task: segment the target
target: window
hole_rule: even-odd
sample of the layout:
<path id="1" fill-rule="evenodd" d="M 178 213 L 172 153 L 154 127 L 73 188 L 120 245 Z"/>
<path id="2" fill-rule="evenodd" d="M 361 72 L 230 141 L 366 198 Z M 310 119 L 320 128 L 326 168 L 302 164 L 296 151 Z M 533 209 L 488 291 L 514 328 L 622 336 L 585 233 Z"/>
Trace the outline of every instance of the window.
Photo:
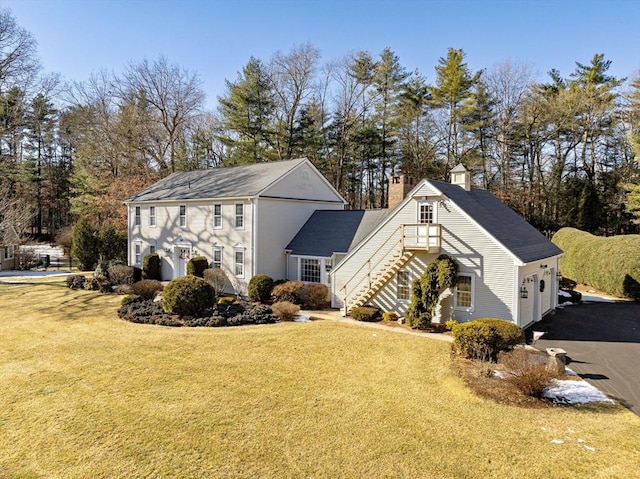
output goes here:
<path id="1" fill-rule="evenodd" d="M 458 281 L 455 298 L 455 308 L 459 310 L 469 311 L 473 311 L 474 281 L 474 275 L 462 273 L 458 277 Z"/>
<path id="2" fill-rule="evenodd" d="M 141 243 L 137 242 L 136 242 L 134 247 L 135 249 L 135 264 L 140 264 L 141 262 L 141 253 L 142 247 Z"/>
<path id="3" fill-rule="evenodd" d="M 320 259 L 300 258 L 300 280 L 304 282 L 314 282 L 318 283 L 321 282 L 320 265 Z"/>
<path id="4" fill-rule="evenodd" d="M 14 258 L 14 245 L 9 245 L 4 247 L 4 258 L 5 260 L 9 260 Z"/>
<path id="5" fill-rule="evenodd" d="M 236 249 L 234 251 L 234 275 L 237 277 L 244 277 L 244 250 Z"/>
<path id="6" fill-rule="evenodd" d="M 141 207 L 136 205 L 135 210 L 134 225 L 136 226 L 140 226 L 141 224 Z"/>
<path id="7" fill-rule="evenodd" d="M 186 205 L 180 205 L 179 208 L 179 226 L 182 227 L 186 227 L 186 216 L 187 210 Z"/>
<path id="8" fill-rule="evenodd" d="M 222 227 L 222 205 L 220 204 L 214 204 L 213 207 L 213 225 L 214 229 L 221 229 Z"/>
<path id="9" fill-rule="evenodd" d="M 213 256 L 212 267 L 215 268 L 222 268 L 222 247 L 214 247 L 213 252 Z"/>
<path id="10" fill-rule="evenodd" d="M 398 300 L 406 301 L 410 299 L 410 294 L 411 290 L 410 285 L 410 272 L 407 270 L 399 270 L 396 277 L 397 287 L 397 291 L 396 295 Z"/>
<path id="11" fill-rule="evenodd" d="M 419 203 L 419 216 L 418 221 L 422 224 L 430 224 L 434 223 L 433 210 L 433 204 L 429 203 Z"/>
<path id="12" fill-rule="evenodd" d="M 156 253 L 156 245 L 151 244 L 153 245 L 149 245 L 149 250 L 150 254 Z"/>
<path id="13" fill-rule="evenodd" d="M 244 226 L 244 206 L 242 203 L 238 203 L 236 204 L 235 205 L 235 228 L 243 228 Z"/>
<path id="14" fill-rule="evenodd" d="M 156 226 L 156 207 L 154 206 L 150 206 L 149 209 L 149 226 Z"/>

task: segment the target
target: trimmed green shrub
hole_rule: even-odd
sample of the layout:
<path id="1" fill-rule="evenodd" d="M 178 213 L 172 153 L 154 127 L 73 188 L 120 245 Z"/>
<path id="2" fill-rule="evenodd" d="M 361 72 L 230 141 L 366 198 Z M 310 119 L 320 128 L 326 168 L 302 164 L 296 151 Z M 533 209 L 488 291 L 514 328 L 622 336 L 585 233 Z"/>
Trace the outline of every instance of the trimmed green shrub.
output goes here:
<path id="1" fill-rule="evenodd" d="M 304 286 L 304 283 L 300 281 L 285 281 L 287 282 L 275 285 L 271 293 L 272 299 L 274 303 L 277 302 L 287 301 L 299 305 L 301 304 L 301 293 Z"/>
<path id="2" fill-rule="evenodd" d="M 212 286 L 203 279 L 193 275 L 188 275 L 176 279 L 172 281 L 164 288 L 162 300 L 162 307 L 166 312 L 183 316 L 193 316 L 204 310 L 213 306 L 215 301 L 215 293 Z"/>
<path id="3" fill-rule="evenodd" d="M 308 283 L 303 286 L 300 295 L 302 306 L 306 309 L 310 309 L 314 310 L 323 309 L 327 307 L 329 303 L 328 299 L 329 295 L 329 289 L 325 284 L 319 283 Z"/>
<path id="4" fill-rule="evenodd" d="M 265 302 L 269 300 L 273 286 L 273 280 L 270 276 L 263 274 L 256 274 L 250 280 L 248 286 L 248 295 L 250 299 L 254 301 Z"/>
<path id="5" fill-rule="evenodd" d="M 229 282 L 228 278 L 224 271 L 220 268 L 208 268 L 203 271 L 203 277 L 214 289 L 216 297 L 222 295 L 226 287 Z"/>
<path id="6" fill-rule="evenodd" d="M 512 350 L 516 345 L 525 342 L 524 331 L 518 326 L 508 321 L 492 318 L 483 318 L 464 323 L 460 323 L 452 325 L 452 331 L 454 338 L 454 346 L 457 352 L 471 359 L 492 360 L 496 361 L 498 353 Z"/>
<path id="7" fill-rule="evenodd" d="M 147 279 L 136 282 L 131 286 L 131 290 L 133 294 L 141 297 L 145 299 L 154 299 L 157 293 L 163 290 L 163 287 L 160 281 L 156 280 Z"/>
<path id="8" fill-rule="evenodd" d="M 161 259 L 158 253 L 149 253 L 143 257 L 142 274 L 143 279 L 154 280 L 161 281 Z"/>
<path id="9" fill-rule="evenodd" d="M 207 258 L 203 256 L 195 256 L 188 261 L 186 269 L 188 275 L 193 275 L 198 277 L 203 278 L 204 270 L 208 268 L 209 266 Z"/>
<path id="10" fill-rule="evenodd" d="M 619 297 L 628 297 L 640 301 L 640 235 L 625 235 L 606 237 L 595 236 L 589 233 L 572 228 L 562 228 L 554 236 L 552 241 L 565 252 L 560 259 L 559 265 L 563 276 L 576 282 L 586 284 L 594 288 Z"/>
<path id="11" fill-rule="evenodd" d="M 217 302 L 218 305 L 225 306 L 232 304 L 237 300 L 234 296 L 223 296 L 218 299 Z"/>
<path id="12" fill-rule="evenodd" d="M 299 306 L 287 301 L 283 301 L 281 302 L 277 302 L 272 305 L 271 308 L 273 312 L 280 321 L 292 321 L 299 312 L 300 308 Z"/>
<path id="13" fill-rule="evenodd" d="M 386 321 L 397 321 L 399 318 L 398 314 L 393 311 L 385 311 L 383 314 L 382 319 Z"/>
<path id="14" fill-rule="evenodd" d="M 372 322 L 379 321 L 381 318 L 381 313 L 379 309 L 375 307 L 367 306 L 352 308 L 349 315 L 355 320 L 359 321 Z"/>

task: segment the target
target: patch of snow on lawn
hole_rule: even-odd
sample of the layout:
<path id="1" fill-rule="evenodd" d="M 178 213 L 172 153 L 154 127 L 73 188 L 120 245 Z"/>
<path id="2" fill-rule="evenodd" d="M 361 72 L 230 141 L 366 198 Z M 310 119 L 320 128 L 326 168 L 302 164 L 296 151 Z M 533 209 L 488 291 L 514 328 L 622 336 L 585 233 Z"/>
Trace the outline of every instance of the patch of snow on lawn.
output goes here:
<path id="1" fill-rule="evenodd" d="M 615 403 L 609 398 L 595 387 L 583 380 L 563 380 L 553 379 L 553 385 L 543 395 L 547 398 L 558 404 L 583 404 L 593 402 L 598 402 Z"/>
<path id="2" fill-rule="evenodd" d="M 293 321 L 296 322 L 307 322 L 311 321 L 310 316 L 304 315 L 299 315 L 295 317 Z"/>

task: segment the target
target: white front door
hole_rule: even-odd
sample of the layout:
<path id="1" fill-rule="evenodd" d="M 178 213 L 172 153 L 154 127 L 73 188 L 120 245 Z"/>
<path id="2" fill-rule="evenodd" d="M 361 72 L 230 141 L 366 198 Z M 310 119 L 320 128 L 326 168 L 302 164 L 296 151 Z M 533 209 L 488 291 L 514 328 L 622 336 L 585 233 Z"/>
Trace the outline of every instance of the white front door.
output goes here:
<path id="1" fill-rule="evenodd" d="M 539 320 L 539 283 L 537 273 L 524 278 L 519 294 L 520 300 L 519 306 L 520 311 L 519 326 L 525 326 L 531 323 L 531 322 Z"/>
<path id="2" fill-rule="evenodd" d="M 181 277 L 186 275 L 186 265 L 190 258 L 190 248 L 176 247 L 175 255 L 176 257 L 176 278 Z"/>

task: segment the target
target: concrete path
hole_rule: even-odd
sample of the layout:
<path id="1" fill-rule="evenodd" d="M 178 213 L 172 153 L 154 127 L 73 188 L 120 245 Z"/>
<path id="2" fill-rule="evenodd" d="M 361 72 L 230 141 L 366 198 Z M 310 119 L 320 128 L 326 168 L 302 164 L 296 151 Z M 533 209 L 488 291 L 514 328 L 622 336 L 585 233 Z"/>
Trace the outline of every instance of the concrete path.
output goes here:
<path id="1" fill-rule="evenodd" d="M 587 381 L 612 398 L 617 400 L 636 414 L 640 416 L 640 303 L 628 302 L 605 303 L 601 302 L 584 302 L 577 305 L 567 306 L 532 326 L 530 329 L 546 333 L 533 345 L 541 351 L 551 347 L 562 348 L 567 352 L 568 362 L 567 366 Z"/>

